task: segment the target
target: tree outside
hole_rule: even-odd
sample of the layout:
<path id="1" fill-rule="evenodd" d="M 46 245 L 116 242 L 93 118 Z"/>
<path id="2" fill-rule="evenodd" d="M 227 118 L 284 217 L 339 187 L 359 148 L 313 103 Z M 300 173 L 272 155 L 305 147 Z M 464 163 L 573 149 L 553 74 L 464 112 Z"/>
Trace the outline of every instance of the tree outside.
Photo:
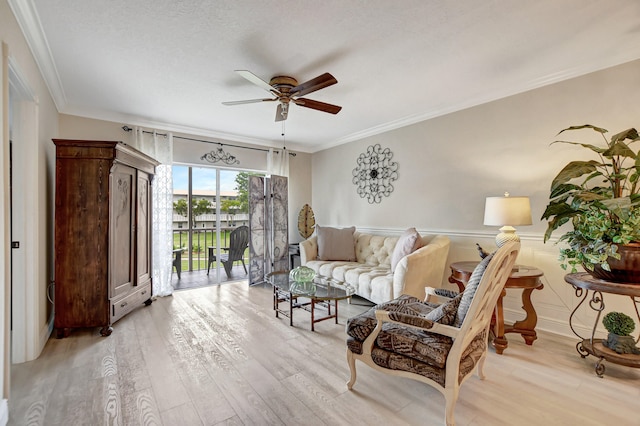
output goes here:
<path id="1" fill-rule="evenodd" d="M 238 213 L 247 213 L 249 210 L 248 205 L 249 201 L 248 192 L 248 181 L 250 176 L 261 176 L 265 175 L 261 173 L 247 172 L 239 172 L 235 179 L 236 185 L 234 189 L 238 192 L 237 199 L 236 198 L 237 203 Z"/>
<path id="2" fill-rule="evenodd" d="M 192 228 L 196 228 L 197 222 L 197 217 L 203 214 L 211 213 L 213 209 L 210 202 L 205 199 L 198 199 L 192 198 Z M 189 214 L 187 200 L 185 199 L 180 199 L 173 203 L 173 208 L 176 213 L 182 216 L 188 217 Z"/>

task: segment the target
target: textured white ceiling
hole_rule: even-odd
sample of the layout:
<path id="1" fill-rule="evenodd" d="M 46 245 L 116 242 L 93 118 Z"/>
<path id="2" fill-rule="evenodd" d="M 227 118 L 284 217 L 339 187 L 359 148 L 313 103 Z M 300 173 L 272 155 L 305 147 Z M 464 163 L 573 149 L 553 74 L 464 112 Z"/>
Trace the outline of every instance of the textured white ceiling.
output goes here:
<path id="1" fill-rule="evenodd" d="M 263 98 L 267 93 L 234 73 L 235 69 L 247 69 L 267 81 L 274 75 L 289 75 L 302 82 L 329 71 L 339 83 L 305 96 L 344 107 L 337 116 L 292 105 L 286 125 L 287 147 L 310 152 L 640 58 L 640 0 L 483 0 L 431 1 L 423 0 L 80 0 L 9 0 L 30 44 L 61 113 L 71 114 L 194 134 L 278 146 L 282 144 L 281 124 L 274 121 L 276 102 L 223 107 L 223 101 Z"/>

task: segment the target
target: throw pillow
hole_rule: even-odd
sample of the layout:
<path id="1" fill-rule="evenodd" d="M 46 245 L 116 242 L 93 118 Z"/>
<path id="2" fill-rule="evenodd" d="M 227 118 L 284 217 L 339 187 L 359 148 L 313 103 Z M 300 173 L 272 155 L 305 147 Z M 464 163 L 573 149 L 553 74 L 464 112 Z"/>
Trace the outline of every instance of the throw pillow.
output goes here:
<path id="1" fill-rule="evenodd" d="M 318 249 L 318 259 L 326 261 L 356 261 L 354 235 L 355 227 L 345 228 L 342 229 L 320 226 L 316 224 L 315 230 L 316 230 Z"/>
<path id="2" fill-rule="evenodd" d="M 462 292 L 452 299 L 440 305 L 427 314 L 425 318 L 444 325 L 453 325 L 455 322 L 459 305 L 462 298 Z"/>
<path id="3" fill-rule="evenodd" d="M 393 273 L 397 265 L 402 258 L 423 246 L 421 237 L 415 228 L 409 228 L 403 232 L 395 246 L 391 259 L 391 272 Z"/>
<path id="4" fill-rule="evenodd" d="M 488 255 L 477 265 L 472 274 L 462 293 L 462 297 L 460 301 L 454 326 L 459 327 L 461 326 L 463 321 L 472 302 L 473 298 L 480 283 L 483 275 L 495 252 Z"/>

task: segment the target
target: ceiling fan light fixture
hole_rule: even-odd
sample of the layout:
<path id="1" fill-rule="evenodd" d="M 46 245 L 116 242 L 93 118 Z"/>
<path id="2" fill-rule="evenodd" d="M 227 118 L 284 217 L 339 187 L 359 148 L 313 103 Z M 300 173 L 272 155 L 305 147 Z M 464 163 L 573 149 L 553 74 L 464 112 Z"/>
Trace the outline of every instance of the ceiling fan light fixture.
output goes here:
<path id="1" fill-rule="evenodd" d="M 295 78 L 288 76 L 274 76 L 268 83 L 247 70 L 235 70 L 239 75 L 254 84 L 268 91 L 276 97 L 272 99 L 256 99 L 244 101 L 240 101 L 222 102 L 227 106 L 276 100 L 279 101 L 276 113 L 275 122 L 287 120 L 289 103 L 293 102 L 301 106 L 312 109 L 333 114 L 337 114 L 343 107 L 309 99 L 304 99 L 299 97 L 316 91 L 329 86 L 336 84 L 337 80 L 330 74 L 326 73 L 300 84 L 299 85 Z"/>

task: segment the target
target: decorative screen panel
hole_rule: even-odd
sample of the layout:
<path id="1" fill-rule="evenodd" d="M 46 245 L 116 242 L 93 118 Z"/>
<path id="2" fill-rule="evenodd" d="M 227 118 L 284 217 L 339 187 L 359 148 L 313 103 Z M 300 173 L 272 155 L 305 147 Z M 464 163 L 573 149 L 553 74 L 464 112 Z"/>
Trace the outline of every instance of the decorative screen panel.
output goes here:
<path id="1" fill-rule="evenodd" d="M 285 270 L 289 269 L 288 248 L 288 178 L 280 176 L 263 177 L 257 176 L 249 176 L 249 206 L 250 240 L 249 285 L 264 283 L 265 275 L 273 271 Z"/>
<path id="2" fill-rule="evenodd" d="M 287 177 L 277 176 L 271 176 L 270 180 L 271 198 L 271 208 L 270 210 L 272 217 L 271 223 L 272 227 L 272 271 L 289 270 L 288 241 L 288 181 Z"/>
<path id="3" fill-rule="evenodd" d="M 264 282 L 265 270 L 266 235 L 265 216 L 265 178 L 260 176 L 249 176 L 249 221 L 250 235 L 249 254 L 250 258 L 249 265 L 249 284 L 252 285 Z"/>

